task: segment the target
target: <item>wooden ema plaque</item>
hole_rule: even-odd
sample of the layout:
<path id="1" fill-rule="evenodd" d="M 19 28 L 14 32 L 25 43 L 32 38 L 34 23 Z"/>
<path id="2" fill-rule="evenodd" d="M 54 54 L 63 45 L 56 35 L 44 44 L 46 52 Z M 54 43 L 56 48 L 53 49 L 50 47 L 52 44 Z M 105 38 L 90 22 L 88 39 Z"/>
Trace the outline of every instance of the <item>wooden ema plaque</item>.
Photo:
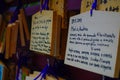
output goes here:
<path id="1" fill-rule="evenodd" d="M 70 18 L 69 27 L 68 38 L 66 51 L 65 60 L 65 64 L 69 65 L 82 69 L 87 70 L 92 72 L 110 77 L 114 77 L 117 78 L 119 77 L 120 61 L 119 62 L 120 56 L 120 41 L 119 37 L 120 29 L 120 14 L 115 12 L 99 11 L 94 11 L 94 13 L 92 17 L 91 17 L 89 12 L 79 14 Z"/>
<path id="2" fill-rule="evenodd" d="M 10 38 L 11 37 L 10 45 L 13 45 L 11 46 L 10 47 L 10 57 L 12 57 L 12 55 L 16 53 L 17 42 L 18 34 L 18 22 L 17 21 L 14 23 L 12 23 L 11 32 Z"/>
<path id="3" fill-rule="evenodd" d="M 22 17 L 23 19 L 22 14 L 19 14 L 18 16 L 19 24 L 19 28 L 20 36 L 21 46 L 25 46 L 26 45 L 25 42 L 25 38 L 23 26 Z"/>
<path id="4" fill-rule="evenodd" d="M 65 5 L 66 7 L 65 3 L 66 5 L 66 0 L 50 0 L 49 6 L 50 8 L 51 9 L 57 12 L 57 14 L 61 16 L 62 18 L 61 23 L 61 25 L 62 23 L 61 28 L 66 29 L 67 29 L 67 15 L 66 17 L 67 11 L 64 9 L 66 9 Z"/>
<path id="5" fill-rule="evenodd" d="M 97 0 L 97 8 L 96 9 L 98 10 L 107 11 L 120 12 L 120 0 Z M 93 2 L 95 0 L 82 0 L 81 7 L 80 13 L 81 12 L 82 13 L 90 10 Z"/>
<path id="6" fill-rule="evenodd" d="M 20 9 L 20 13 L 22 18 L 23 27 L 25 34 L 27 40 L 30 40 L 30 35 L 28 29 L 28 24 L 26 19 L 24 10 L 22 9 Z"/>
<path id="7" fill-rule="evenodd" d="M 5 39 L 6 27 L 6 22 L 4 20 L 2 23 L 2 26 L 0 26 L 0 53 L 3 53 L 5 48 Z"/>
<path id="8" fill-rule="evenodd" d="M 8 25 L 6 29 L 5 40 L 5 58 L 8 59 L 12 57 L 14 53 L 15 55 L 16 51 L 17 42 L 18 34 L 18 22 L 14 22 L 16 23 L 8 24 Z"/>
<path id="9" fill-rule="evenodd" d="M 81 4 L 81 8 L 80 13 L 82 13 L 90 10 L 93 2 L 95 0 L 82 0 Z"/>
<path id="10" fill-rule="evenodd" d="M 10 55 L 10 39 L 11 41 L 10 37 L 11 33 L 12 24 L 8 24 L 7 28 L 6 29 L 5 42 L 5 48 L 6 46 L 5 51 L 5 59 L 9 59 Z"/>
<path id="11" fill-rule="evenodd" d="M 40 11 L 33 15 L 32 17 L 32 21 L 31 34 L 30 46 L 30 50 L 46 54 L 56 56 L 60 56 L 58 55 L 59 53 L 59 48 L 58 48 L 60 44 L 59 42 L 60 36 L 60 26 L 58 24 L 59 20 L 57 19 L 59 19 L 55 12 L 54 12 L 51 10 L 43 10 L 41 13 Z"/>
<path id="12" fill-rule="evenodd" d="M 98 7 L 98 9 L 103 11 L 107 11 L 120 12 L 120 0 L 102 0 L 104 1 L 100 0 Z"/>

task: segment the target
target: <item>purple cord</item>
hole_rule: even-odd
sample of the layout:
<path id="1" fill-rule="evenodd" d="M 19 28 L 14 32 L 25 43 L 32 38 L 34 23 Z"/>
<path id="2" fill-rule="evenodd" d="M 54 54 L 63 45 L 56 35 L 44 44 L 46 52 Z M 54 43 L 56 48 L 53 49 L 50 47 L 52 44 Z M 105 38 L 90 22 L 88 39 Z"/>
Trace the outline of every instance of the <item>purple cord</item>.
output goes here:
<path id="1" fill-rule="evenodd" d="M 96 9 L 97 5 L 97 0 L 94 0 L 93 4 L 92 5 L 92 9 L 90 11 L 90 16 L 94 15 L 93 14 L 93 9 Z"/>

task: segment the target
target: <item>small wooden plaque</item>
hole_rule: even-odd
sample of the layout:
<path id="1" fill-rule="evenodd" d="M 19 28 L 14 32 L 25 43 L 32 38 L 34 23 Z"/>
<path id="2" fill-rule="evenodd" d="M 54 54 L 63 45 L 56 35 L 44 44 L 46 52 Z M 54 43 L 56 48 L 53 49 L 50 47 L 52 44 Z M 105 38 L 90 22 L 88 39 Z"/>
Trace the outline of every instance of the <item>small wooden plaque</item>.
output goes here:
<path id="1" fill-rule="evenodd" d="M 56 22 L 58 21 L 57 19 L 57 15 L 54 11 L 50 10 L 43 10 L 42 12 L 38 12 L 32 16 L 32 20 L 31 35 L 30 46 L 30 50 L 36 51 L 42 53 L 54 56 L 56 52 L 56 50 L 58 50 L 56 47 L 58 44 L 59 27 Z"/>

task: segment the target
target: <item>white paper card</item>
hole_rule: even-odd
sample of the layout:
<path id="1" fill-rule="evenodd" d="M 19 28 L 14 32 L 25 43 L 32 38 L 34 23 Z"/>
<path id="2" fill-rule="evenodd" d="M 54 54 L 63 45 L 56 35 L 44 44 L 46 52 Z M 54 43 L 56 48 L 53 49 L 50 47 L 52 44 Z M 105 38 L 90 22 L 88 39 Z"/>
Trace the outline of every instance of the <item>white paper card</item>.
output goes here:
<path id="1" fill-rule="evenodd" d="M 93 16 L 91 17 L 89 12 L 88 12 L 74 16 L 70 18 L 69 27 L 68 37 L 67 44 L 65 59 L 65 64 L 67 64 L 76 67 L 86 70 L 90 71 L 107 76 L 114 77 L 115 68 L 117 55 L 118 44 L 119 38 L 120 20 L 120 14 L 118 13 L 113 12 L 97 11 L 93 11 Z"/>

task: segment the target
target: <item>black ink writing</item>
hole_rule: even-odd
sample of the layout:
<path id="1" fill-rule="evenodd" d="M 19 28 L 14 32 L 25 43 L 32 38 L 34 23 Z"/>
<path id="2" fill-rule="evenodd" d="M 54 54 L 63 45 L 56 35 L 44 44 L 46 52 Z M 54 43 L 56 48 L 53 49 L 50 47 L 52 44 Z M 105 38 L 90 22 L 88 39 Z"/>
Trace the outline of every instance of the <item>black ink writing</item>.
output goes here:
<path id="1" fill-rule="evenodd" d="M 79 31 L 77 32 L 82 31 L 88 31 L 88 28 L 87 28 L 83 26 L 75 27 L 77 26 L 72 26 L 71 29 L 71 31 Z"/>
<path id="2" fill-rule="evenodd" d="M 51 37 L 51 33 L 52 34 L 51 30 L 52 30 L 49 25 L 53 22 L 52 21 L 51 19 L 42 19 L 38 18 L 43 16 L 41 16 L 37 17 L 39 16 L 35 16 L 34 19 L 36 20 L 32 21 L 31 36 L 31 49 L 36 51 L 46 53 L 50 53 L 51 49 L 51 39 L 50 41 Z"/>
<path id="3" fill-rule="evenodd" d="M 80 22 L 82 22 L 82 18 L 75 18 L 71 20 L 71 22 L 72 24 Z"/>
<path id="4" fill-rule="evenodd" d="M 51 22 L 52 21 L 48 19 L 46 20 L 37 20 L 33 21 L 33 25 L 42 24 L 50 24 Z"/>

